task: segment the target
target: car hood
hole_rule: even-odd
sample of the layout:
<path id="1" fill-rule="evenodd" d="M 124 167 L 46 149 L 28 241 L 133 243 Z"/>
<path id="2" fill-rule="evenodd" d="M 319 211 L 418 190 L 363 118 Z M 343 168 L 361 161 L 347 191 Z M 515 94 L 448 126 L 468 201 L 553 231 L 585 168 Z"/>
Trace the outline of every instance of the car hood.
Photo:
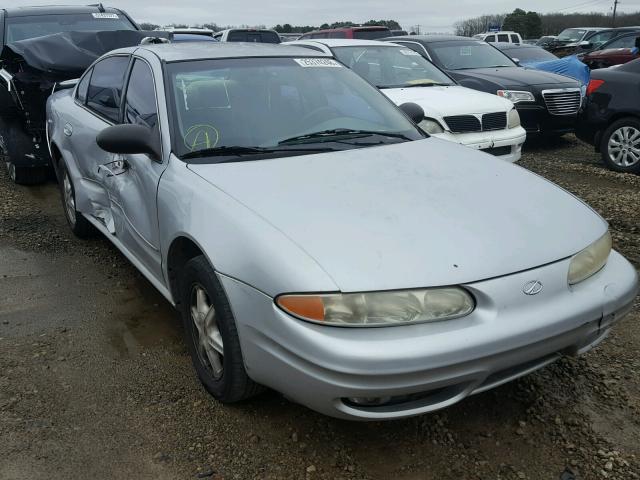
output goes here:
<path id="1" fill-rule="evenodd" d="M 383 89 L 381 91 L 397 105 L 407 102 L 412 102 L 421 106 L 424 110 L 427 117 L 442 117 L 452 115 L 473 114 L 480 114 L 512 110 L 513 105 L 510 101 L 497 96 L 455 85 L 456 86 L 441 86 Z"/>
<path id="2" fill-rule="evenodd" d="M 578 83 L 566 77 L 552 73 L 528 68 L 518 67 L 504 67 L 502 68 L 487 68 L 463 70 L 453 72 L 455 73 L 480 80 L 489 81 L 506 88 L 551 85 L 555 87 L 565 87 L 569 84 L 574 84 L 579 87 Z"/>
<path id="3" fill-rule="evenodd" d="M 527 170 L 465 147 L 435 138 L 411 142 L 322 154 L 221 164 L 192 164 L 191 170 L 253 211 L 258 217 L 271 224 L 315 260 L 342 291 L 361 291 L 461 284 L 518 272 L 571 256 L 604 234 L 608 225 L 594 211 L 567 192 Z M 291 245 L 283 240 L 282 256 Z"/>

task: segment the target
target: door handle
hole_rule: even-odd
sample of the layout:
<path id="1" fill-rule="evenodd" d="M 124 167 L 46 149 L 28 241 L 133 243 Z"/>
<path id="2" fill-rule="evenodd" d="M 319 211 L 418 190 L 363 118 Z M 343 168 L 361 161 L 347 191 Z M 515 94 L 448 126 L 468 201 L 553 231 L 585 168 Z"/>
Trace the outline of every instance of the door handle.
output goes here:
<path id="1" fill-rule="evenodd" d="M 105 171 L 107 177 L 117 176 L 126 173 L 130 168 L 129 163 L 123 158 L 119 158 L 111 162 L 98 166 L 98 173 Z"/>

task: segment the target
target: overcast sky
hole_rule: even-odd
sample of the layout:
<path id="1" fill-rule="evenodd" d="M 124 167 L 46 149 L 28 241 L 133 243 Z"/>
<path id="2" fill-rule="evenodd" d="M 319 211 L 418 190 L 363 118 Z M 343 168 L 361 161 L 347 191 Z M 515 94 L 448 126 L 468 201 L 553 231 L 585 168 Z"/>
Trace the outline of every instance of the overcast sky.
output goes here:
<path id="1" fill-rule="evenodd" d="M 279 23 L 288 23 L 296 25 L 318 25 L 343 20 L 362 22 L 372 19 L 395 19 L 406 29 L 419 24 L 423 32 L 451 32 L 453 24 L 458 20 L 487 13 L 509 12 L 516 8 L 541 12 L 610 12 L 614 0 L 542 0 L 523 2 L 515 0 L 450 0 L 446 1 L 410 0 L 395 2 L 388 0 L 227 0 L 107 0 L 103 4 L 124 9 L 138 22 L 147 21 L 162 25 L 172 23 L 199 24 L 212 22 L 221 25 L 254 25 L 263 24 L 269 27 Z M 99 0 L 2 0 L 2 6 L 22 6 L 36 4 L 82 4 L 93 3 Z M 618 7 L 620 12 L 640 11 L 640 0 L 622 0 Z"/>

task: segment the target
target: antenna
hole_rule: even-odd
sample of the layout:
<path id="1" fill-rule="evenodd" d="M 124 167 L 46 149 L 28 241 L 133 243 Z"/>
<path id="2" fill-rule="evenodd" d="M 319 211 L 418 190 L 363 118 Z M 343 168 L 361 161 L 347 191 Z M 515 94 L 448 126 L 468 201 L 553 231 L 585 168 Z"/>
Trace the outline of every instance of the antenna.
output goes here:
<path id="1" fill-rule="evenodd" d="M 613 12 L 612 19 L 612 26 L 615 27 L 616 17 L 617 9 L 617 5 L 622 2 L 618 1 L 620 0 L 614 0 Z"/>
<path id="2" fill-rule="evenodd" d="M 100 13 L 105 13 L 105 9 L 102 3 L 97 3 L 99 4 L 91 4 L 87 6 L 97 7 Z"/>

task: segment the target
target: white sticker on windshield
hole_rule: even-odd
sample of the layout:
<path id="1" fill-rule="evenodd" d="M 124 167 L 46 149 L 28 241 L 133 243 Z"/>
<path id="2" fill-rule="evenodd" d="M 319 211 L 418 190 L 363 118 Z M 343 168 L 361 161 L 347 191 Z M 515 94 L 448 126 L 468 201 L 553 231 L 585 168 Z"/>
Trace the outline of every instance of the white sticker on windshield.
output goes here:
<path id="1" fill-rule="evenodd" d="M 93 18 L 100 19 L 118 19 L 119 17 L 117 14 L 113 13 L 92 13 Z"/>
<path id="2" fill-rule="evenodd" d="M 400 49 L 400 53 L 406 56 L 420 56 L 420 54 L 419 53 L 414 51 L 415 50 L 407 49 Z"/>
<path id="3" fill-rule="evenodd" d="M 295 58 L 294 61 L 303 67 L 343 67 L 340 63 L 335 60 L 328 58 Z"/>

